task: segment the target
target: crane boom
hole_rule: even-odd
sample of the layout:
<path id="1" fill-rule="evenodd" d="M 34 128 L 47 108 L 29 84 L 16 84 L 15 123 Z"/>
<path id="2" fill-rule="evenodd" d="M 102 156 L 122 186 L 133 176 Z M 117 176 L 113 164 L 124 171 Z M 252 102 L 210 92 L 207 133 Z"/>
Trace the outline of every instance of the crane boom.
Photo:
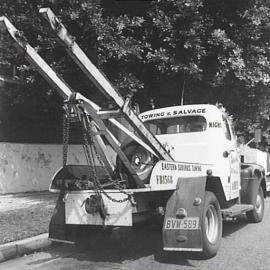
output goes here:
<path id="1" fill-rule="evenodd" d="M 8 32 L 13 39 L 15 45 L 19 51 L 23 51 L 27 60 L 31 63 L 50 85 L 54 87 L 62 97 L 66 100 L 68 100 L 75 95 L 75 98 L 79 95 L 51 68 L 27 41 L 23 34 L 4 16 L 0 17 L 0 32 Z M 80 99 L 84 104 L 84 109 L 91 117 L 96 123 L 103 124 L 97 128 L 102 129 L 102 133 L 110 143 L 112 147 L 117 153 L 131 175 L 139 187 L 144 187 L 144 184 L 139 178 L 136 171 L 134 170 L 123 152 L 120 147 L 120 144 L 110 131 L 107 129 L 98 115 L 99 106 L 93 102 L 81 95 L 78 99 Z M 107 170 L 111 177 L 113 177 L 114 171 L 114 167 L 108 158 L 108 154 L 106 151 L 106 146 L 100 134 L 96 134 L 93 138 L 98 151 Z M 112 123 L 119 126 L 123 131 L 127 133 L 120 123 L 116 123 L 116 121 L 112 121 Z M 133 134 L 133 138 L 136 138 L 137 142 L 142 141 Z M 94 132 L 98 131 L 94 125 Z"/>
<path id="2" fill-rule="evenodd" d="M 106 125 L 105 119 L 107 119 L 114 125 L 128 135 L 132 139 L 151 153 L 161 160 L 173 161 L 172 157 L 163 147 L 160 143 L 145 126 L 132 109 L 130 105 L 130 98 L 124 99 L 116 89 L 112 85 L 102 72 L 95 66 L 81 49 L 70 35 L 65 27 L 49 8 L 44 8 L 39 11 L 46 20 L 50 23 L 51 27 L 56 33 L 59 42 L 66 50 L 71 57 L 86 75 L 108 99 L 119 109 L 115 110 L 102 111 L 100 107 L 92 101 L 80 94 L 75 92 L 42 58 L 28 42 L 22 32 L 18 31 L 14 25 L 4 16 L 0 17 L 0 31 L 9 33 L 12 38 L 17 49 L 25 54 L 26 59 L 30 62 L 51 86 L 56 89 L 61 96 L 66 100 L 74 100 L 72 106 L 79 106 L 90 116 L 89 121 L 93 122 L 92 126 L 95 144 L 104 164 L 112 179 L 113 178 L 115 167 L 109 160 L 103 135 L 116 152 L 123 163 L 136 183 L 138 187 L 145 187 L 143 181 L 139 178 L 138 174 L 131 164 L 127 157 L 121 148 L 121 144 L 117 139 L 110 131 Z M 135 135 L 126 128 L 116 119 L 119 116 L 124 117 L 135 131 Z"/>
<path id="3" fill-rule="evenodd" d="M 65 27 L 55 15 L 50 8 L 41 8 L 40 12 L 44 18 L 48 21 L 52 29 L 56 34 L 58 38 L 59 43 L 64 46 L 67 52 L 75 62 L 87 76 L 107 98 L 115 103 L 122 112 L 129 123 L 140 136 L 144 142 L 148 144 L 159 158 L 169 161 L 173 160 L 169 153 L 165 150 L 161 144 L 152 134 L 145 126 L 120 94 L 112 85 L 106 77 L 102 73 L 91 61 L 81 49 L 75 41 L 75 39 L 70 35 Z"/>

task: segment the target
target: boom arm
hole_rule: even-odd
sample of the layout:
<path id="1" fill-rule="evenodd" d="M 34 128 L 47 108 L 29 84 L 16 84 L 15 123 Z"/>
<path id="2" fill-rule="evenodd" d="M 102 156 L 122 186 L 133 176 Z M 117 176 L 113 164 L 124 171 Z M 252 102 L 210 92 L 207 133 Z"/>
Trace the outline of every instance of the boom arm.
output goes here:
<path id="1" fill-rule="evenodd" d="M 49 65 L 45 62 L 28 42 L 21 32 L 18 31 L 6 17 L 2 16 L 0 19 L 0 31 L 3 32 L 7 31 L 11 36 L 15 42 L 15 45 L 19 50 L 24 52 L 26 58 L 32 65 L 36 67 L 39 72 L 58 92 L 64 99 L 68 99 L 75 93 L 73 89 L 69 86 L 66 83 L 60 76 L 55 73 Z M 120 148 L 120 144 L 114 136 L 103 126 L 97 128 L 102 129 L 102 133 L 112 145 L 113 149 L 116 151 L 123 162 L 139 187 L 144 187 L 144 183 L 140 180 L 136 172 L 128 162 L 126 157 Z M 110 161 L 107 157 L 106 146 L 101 136 L 98 133 L 94 136 L 95 144 L 100 155 L 111 177 L 113 178 L 114 168 Z M 80 98 L 84 104 L 84 109 L 93 119 L 97 119 L 97 114 L 99 107 L 95 103 L 84 97 L 80 94 Z M 116 124 L 125 132 L 127 132 L 123 126 L 119 123 Z M 138 142 L 142 141 L 138 138 L 136 138 Z M 115 124 L 115 120 L 111 122 Z M 133 136 L 135 140 L 136 136 Z"/>
<path id="2" fill-rule="evenodd" d="M 15 45 L 19 50 L 24 52 L 26 58 L 32 65 L 36 67 L 38 71 L 45 79 L 47 81 L 53 86 L 64 99 L 68 99 L 73 91 L 71 87 L 58 75 L 53 71 L 50 67 L 39 55 L 32 46 L 29 45 L 26 39 L 23 35 L 21 31 L 18 31 L 10 21 L 3 15 L 0 19 L 0 31 L 3 32 L 7 31 L 11 36 L 15 42 Z"/>
<path id="3" fill-rule="evenodd" d="M 107 149 L 102 136 L 104 136 L 116 152 L 131 175 L 139 187 L 145 186 L 132 166 L 121 148 L 119 142 L 109 130 L 106 125 L 103 119 L 107 119 L 113 124 L 146 149 L 160 159 L 164 159 L 168 161 L 173 160 L 160 143 L 145 126 L 130 107 L 127 100 L 124 100 L 120 94 L 115 90 L 106 78 L 92 63 L 70 36 L 64 27 L 54 15 L 50 9 L 42 9 L 41 12 L 51 24 L 52 28 L 57 31 L 60 43 L 64 45 L 69 54 L 86 74 L 95 84 L 102 93 L 116 104 L 119 109 L 112 111 L 101 111 L 99 106 L 90 100 L 79 94 L 75 94 L 74 90 L 58 75 L 52 69 L 28 43 L 22 32 L 18 31 L 6 17 L 0 17 L 0 32 L 8 32 L 13 39 L 15 45 L 19 50 L 24 52 L 26 58 L 39 72 L 58 92 L 66 101 L 72 97 L 78 100 L 78 103 L 75 102 L 72 106 L 80 106 L 91 118 L 94 124 L 92 127 L 94 136 L 93 139 L 97 148 L 98 152 L 102 159 L 112 179 L 113 178 L 115 169 L 111 162 L 107 157 Z M 120 114 L 124 116 L 141 138 L 137 136 L 124 127 L 120 122 L 114 119 Z"/>
<path id="4" fill-rule="evenodd" d="M 160 143 L 144 125 L 120 94 L 111 84 L 108 80 L 95 66 L 77 44 L 64 26 L 51 10 L 50 8 L 43 8 L 39 10 L 43 16 L 49 23 L 51 27 L 55 32 L 58 38 L 59 43 L 64 46 L 67 52 L 86 75 L 97 87 L 107 98 L 114 101 L 124 115 L 126 119 L 131 125 L 138 134 L 140 135 L 144 142 L 148 144 L 152 149 L 155 154 L 161 159 L 169 161 L 174 161 L 170 155 L 163 147 Z"/>

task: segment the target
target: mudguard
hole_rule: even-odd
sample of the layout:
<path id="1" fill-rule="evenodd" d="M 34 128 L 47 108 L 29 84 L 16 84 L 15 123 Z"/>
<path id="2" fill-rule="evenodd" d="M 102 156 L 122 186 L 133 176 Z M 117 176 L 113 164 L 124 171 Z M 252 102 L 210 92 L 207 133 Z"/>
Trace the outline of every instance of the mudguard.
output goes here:
<path id="1" fill-rule="evenodd" d="M 264 169 L 260 165 L 254 164 L 242 164 L 241 167 L 241 191 L 240 193 L 241 203 L 250 204 L 255 204 L 258 189 L 259 189 L 260 185 L 262 185 L 264 194 L 264 197 L 266 197 L 266 186 L 264 178 L 265 174 Z"/>
<path id="2" fill-rule="evenodd" d="M 201 176 L 203 177 L 179 178 L 176 189 L 167 202 L 163 228 L 163 249 L 173 251 L 202 251 L 201 220 L 202 218 L 204 201 L 206 181 L 207 177 Z"/>
<path id="3" fill-rule="evenodd" d="M 55 241 L 63 242 L 72 243 L 75 241 L 76 237 L 76 229 L 74 225 L 66 225 L 65 220 L 65 203 L 63 199 L 65 195 L 61 194 L 60 194 L 55 207 L 49 226 L 49 239 Z"/>
<path id="4" fill-rule="evenodd" d="M 65 231 L 65 204 L 63 200 L 60 196 L 59 196 L 58 200 L 57 200 L 53 215 L 50 221 L 49 228 L 49 238 L 52 239 L 57 239 L 66 240 Z"/>

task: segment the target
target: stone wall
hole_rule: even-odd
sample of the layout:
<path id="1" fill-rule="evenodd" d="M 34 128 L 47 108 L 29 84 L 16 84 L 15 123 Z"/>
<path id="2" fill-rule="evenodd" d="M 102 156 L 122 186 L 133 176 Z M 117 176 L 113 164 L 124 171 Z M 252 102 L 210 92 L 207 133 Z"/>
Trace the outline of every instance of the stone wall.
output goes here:
<path id="1" fill-rule="evenodd" d="M 0 143 L 0 194 L 1 194 L 36 191 L 44 191 L 48 189 L 51 179 L 55 173 L 62 165 L 62 145 L 44 144 L 29 144 L 7 143 Z M 68 164 L 86 164 L 86 160 L 84 154 L 83 149 L 81 145 L 69 145 Z M 109 155 L 112 161 L 115 159 L 115 155 L 111 149 L 109 149 Z"/>

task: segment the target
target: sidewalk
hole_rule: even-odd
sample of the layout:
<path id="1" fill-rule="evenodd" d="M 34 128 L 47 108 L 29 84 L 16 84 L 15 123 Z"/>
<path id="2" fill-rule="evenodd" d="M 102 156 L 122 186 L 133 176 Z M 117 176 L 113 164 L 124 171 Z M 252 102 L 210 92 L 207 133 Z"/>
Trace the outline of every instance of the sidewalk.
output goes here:
<path id="1" fill-rule="evenodd" d="M 0 195 L 0 245 L 6 243 L 27 238 L 38 235 L 42 233 L 47 233 L 49 223 L 55 204 L 57 198 L 57 194 L 46 192 L 34 192 L 32 193 L 25 193 L 6 195 Z"/>
<path id="2" fill-rule="evenodd" d="M 56 200 L 57 196 L 57 194 L 51 193 L 48 191 L 43 191 L 41 192 L 29 192 L 12 194 L 8 194 L 0 195 L 0 212 L 5 211 L 24 208 L 34 205 L 46 202 L 48 202 L 49 205 Z"/>
<path id="3" fill-rule="evenodd" d="M 48 226 L 54 209 L 58 194 L 55 194 L 47 192 L 34 192 L 30 193 L 24 193 L 4 195 L 0 195 L 0 262 L 25 254 L 50 245 L 50 241 L 48 239 Z"/>

